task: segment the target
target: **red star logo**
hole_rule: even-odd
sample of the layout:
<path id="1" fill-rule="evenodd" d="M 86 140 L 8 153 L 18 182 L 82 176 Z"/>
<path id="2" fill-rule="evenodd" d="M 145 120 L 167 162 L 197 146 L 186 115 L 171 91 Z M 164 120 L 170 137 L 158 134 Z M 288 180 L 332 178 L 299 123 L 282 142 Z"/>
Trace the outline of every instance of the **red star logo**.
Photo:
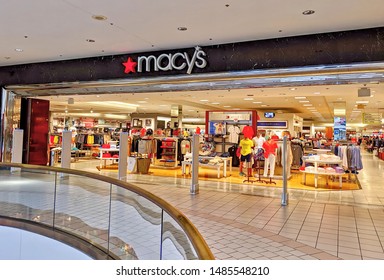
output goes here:
<path id="1" fill-rule="evenodd" d="M 122 63 L 125 67 L 124 73 L 125 72 L 127 74 L 131 72 L 136 72 L 136 69 L 135 68 L 137 64 L 137 62 L 135 62 L 129 57 L 127 61 L 127 62 Z"/>

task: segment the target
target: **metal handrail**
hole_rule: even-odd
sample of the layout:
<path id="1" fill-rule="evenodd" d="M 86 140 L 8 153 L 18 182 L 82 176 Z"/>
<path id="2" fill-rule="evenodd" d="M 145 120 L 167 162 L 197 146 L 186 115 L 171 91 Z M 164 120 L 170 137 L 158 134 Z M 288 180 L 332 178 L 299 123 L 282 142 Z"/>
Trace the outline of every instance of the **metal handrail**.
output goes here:
<path id="1" fill-rule="evenodd" d="M 109 177 L 94 173 L 79 170 L 55 167 L 24 164 L 0 162 L 0 168 L 17 168 L 34 170 L 39 171 L 45 171 L 75 175 L 82 176 L 112 184 L 133 192 L 147 199 L 159 207 L 175 220 L 183 230 L 188 237 L 200 260 L 211 260 L 215 259 L 208 245 L 200 233 L 190 220 L 176 208 L 161 198 L 133 184 Z"/>

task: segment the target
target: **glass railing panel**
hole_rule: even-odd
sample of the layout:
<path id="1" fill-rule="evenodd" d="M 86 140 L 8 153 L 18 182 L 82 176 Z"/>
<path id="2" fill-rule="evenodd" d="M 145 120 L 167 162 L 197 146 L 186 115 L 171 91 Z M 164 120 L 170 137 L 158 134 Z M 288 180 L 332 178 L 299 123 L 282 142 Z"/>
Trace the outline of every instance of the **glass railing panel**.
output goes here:
<path id="1" fill-rule="evenodd" d="M 160 260 L 161 232 L 161 227 L 162 213 L 161 208 L 145 198 L 133 192 L 117 186 L 113 186 L 112 191 L 110 238 L 109 251 L 122 259 L 156 260 Z"/>
<path id="2" fill-rule="evenodd" d="M 51 226 L 53 223 L 55 184 L 56 173 L 48 171 L 16 168 L 2 168 L 0 171 L 0 215 L 21 219 L 42 223 Z"/>
<path id="3" fill-rule="evenodd" d="M 108 249 L 109 208 L 110 198 L 110 190 L 111 184 L 106 182 L 86 177 L 68 174 L 58 173 L 56 196 L 56 200 L 55 227 L 67 231 L 80 237 L 96 245 Z"/>
<path id="4" fill-rule="evenodd" d="M 194 260 L 198 259 L 197 254 L 190 241 L 188 237 L 179 224 L 171 217 L 164 211 L 163 218 L 163 223 L 162 246 L 162 260 Z"/>

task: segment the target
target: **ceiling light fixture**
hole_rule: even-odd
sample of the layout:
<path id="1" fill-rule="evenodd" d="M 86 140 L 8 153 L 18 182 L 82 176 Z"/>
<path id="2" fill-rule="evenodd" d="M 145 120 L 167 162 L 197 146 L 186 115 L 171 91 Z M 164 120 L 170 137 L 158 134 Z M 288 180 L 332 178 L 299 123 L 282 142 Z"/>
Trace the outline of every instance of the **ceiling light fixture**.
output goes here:
<path id="1" fill-rule="evenodd" d="M 99 21 L 103 21 L 107 20 L 107 17 L 102 15 L 92 15 L 92 19 L 94 19 Z"/>
<path id="2" fill-rule="evenodd" d="M 315 11 L 313 10 L 306 10 L 301 13 L 304 15 L 311 15 L 315 13 Z"/>
<path id="3" fill-rule="evenodd" d="M 306 97 L 304 96 L 296 96 L 293 98 L 298 99 L 306 99 Z"/>
<path id="4" fill-rule="evenodd" d="M 15 51 L 18 52 L 23 52 L 23 49 L 19 48 L 15 48 Z"/>
<path id="5" fill-rule="evenodd" d="M 87 42 L 94 43 L 96 41 L 93 39 L 86 39 Z"/>
<path id="6" fill-rule="evenodd" d="M 177 30 L 182 31 L 187 31 L 187 27 L 178 27 Z"/>

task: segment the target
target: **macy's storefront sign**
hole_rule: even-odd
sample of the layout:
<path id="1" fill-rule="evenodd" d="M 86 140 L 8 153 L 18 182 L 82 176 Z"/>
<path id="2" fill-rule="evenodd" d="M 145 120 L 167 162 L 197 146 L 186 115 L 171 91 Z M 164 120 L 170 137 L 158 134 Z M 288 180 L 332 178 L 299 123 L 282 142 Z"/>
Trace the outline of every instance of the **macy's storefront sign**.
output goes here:
<path id="1" fill-rule="evenodd" d="M 188 53 L 184 52 L 184 53 L 179 52 L 174 54 L 162 54 L 157 57 L 153 55 L 147 56 L 139 56 L 135 62 L 130 56 L 126 62 L 122 63 L 125 67 L 124 72 L 127 74 L 133 72 L 146 72 L 159 71 L 182 70 L 186 69 L 186 74 L 191 74 L 195 66 L 202 69 L 206 67 L 207 63 L 206 58 L 205 60 L 206 54 L 199 46 L 196 46 L 192 58 Z"/>

